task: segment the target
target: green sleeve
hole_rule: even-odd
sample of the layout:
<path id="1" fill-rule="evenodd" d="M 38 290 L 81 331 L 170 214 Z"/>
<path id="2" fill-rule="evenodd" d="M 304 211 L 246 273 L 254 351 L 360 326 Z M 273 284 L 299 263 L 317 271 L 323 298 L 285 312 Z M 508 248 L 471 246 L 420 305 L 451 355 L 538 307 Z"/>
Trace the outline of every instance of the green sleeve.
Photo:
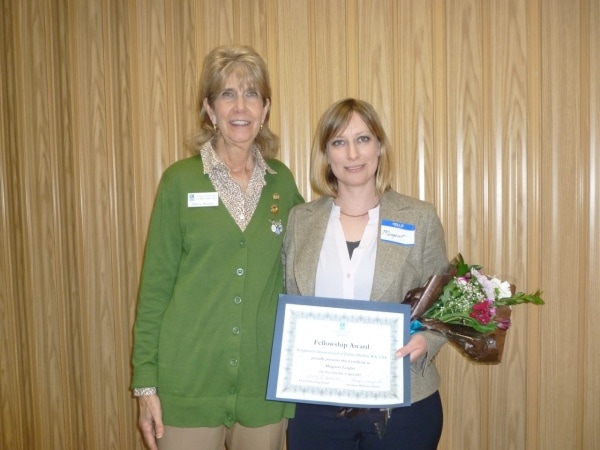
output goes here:
<path id="1" fill-rule="evenodd" d="M 178 271 L 182 250 L 182 234 L 180 224 L 179 191 L 175 177 L 171 177 L 168 170 L 161 180 L 151 218 L 141 278 L 136 319 L 134 328 L 133 369 L 132 387 L 157 386 L 157 361 L 159 336 L 162 317 L 171 298 Z"/>

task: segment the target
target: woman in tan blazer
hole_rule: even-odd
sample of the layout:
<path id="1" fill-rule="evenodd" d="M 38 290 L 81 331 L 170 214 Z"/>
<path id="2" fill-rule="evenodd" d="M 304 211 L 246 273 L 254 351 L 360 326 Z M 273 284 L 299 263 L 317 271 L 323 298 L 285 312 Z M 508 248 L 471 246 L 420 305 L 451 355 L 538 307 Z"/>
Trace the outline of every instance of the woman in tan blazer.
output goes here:
<path id="1" fill-rule="evenodd" d="M 443 228 L 433 205 L 398 193 L 391 190 L 389 143 L 378 116 L 370 104 L 356 99 L 346 99 L 333 104 L 322 116 L 316 133 L 311 156 L 311 186 L 322 198 L 296 207 L 290 213 L 283 251 L 284 255 L 286 292 L 291 295 L 298 295 L 392 302 L 402 302 L 409 289 L 424 285 L 429 275 L 447 272 L 449 265 L 446 252 Z M 432 360 L 446 341 L 444 337 L 433 332 L 425 331 L 413 334 L 408 344 L 397 351 L 396 357 L 409 357 L 411 362 L 411 406 L 388 410 L 340 408 L 336 406 L 297 404 L 295 418 L 289 422 L 288 450 L 325 449 L 329 450 L 362 449 L 436 449 L 442 430 L 442 407 L 438 391 L 440 379 Z"/>

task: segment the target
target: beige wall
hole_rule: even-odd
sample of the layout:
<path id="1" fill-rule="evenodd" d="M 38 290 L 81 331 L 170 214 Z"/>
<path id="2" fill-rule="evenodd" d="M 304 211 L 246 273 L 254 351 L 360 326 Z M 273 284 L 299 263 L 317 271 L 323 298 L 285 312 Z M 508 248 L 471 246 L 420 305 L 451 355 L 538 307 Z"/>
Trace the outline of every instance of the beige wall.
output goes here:
<path id="1" fill-rule="evenodd" d="M 272 127 L 282 137 L 281 159 L 291 167 L 305 196 L 309 199 L 308 150 L 314 125 L 323 109 L 341 96 L 358 96 L 376 105 L 392 140 L 396 156 L 397 190 L 435 203 L 446 229 L 449 257 L 457 252 L 514 282 L 520 290 L 544 290 L 545 307 L 522 306 L 515 309 L 504 360 L 499 366 L 473 365 L 447 345 L 438 359 L 446 418 L 441 450 L 600 449 L 600 360 L 597 356 L 600 337 L 600 156 L 600 0 L 0 0 L 0 447 L 8 449 L 142 449 L 136 427 L 136 407 L 129 393 L 131 334 L 146 228 L 159 176 L 166 166 L 187 154 L 182 143 L 196 125 L 195 106 L 199 69 L 204 55 L 216 44 L 245 43 L 255 46 L 269 62 L 274 88 Z"/>

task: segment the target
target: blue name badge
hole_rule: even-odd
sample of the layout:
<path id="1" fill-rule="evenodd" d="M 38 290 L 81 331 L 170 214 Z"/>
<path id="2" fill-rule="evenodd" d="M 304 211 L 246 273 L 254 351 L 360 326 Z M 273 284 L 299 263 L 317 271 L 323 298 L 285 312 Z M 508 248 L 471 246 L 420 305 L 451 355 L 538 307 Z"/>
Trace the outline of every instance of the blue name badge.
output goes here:
<path id="1" fill-rule="evenodd" d="M 415 225 L 391 221 L 389 220 L 382 220 L 381 225 L 381 240 L 383 241 L 390 242 L 405 246 L 413 246 L 415 242 Z"/>

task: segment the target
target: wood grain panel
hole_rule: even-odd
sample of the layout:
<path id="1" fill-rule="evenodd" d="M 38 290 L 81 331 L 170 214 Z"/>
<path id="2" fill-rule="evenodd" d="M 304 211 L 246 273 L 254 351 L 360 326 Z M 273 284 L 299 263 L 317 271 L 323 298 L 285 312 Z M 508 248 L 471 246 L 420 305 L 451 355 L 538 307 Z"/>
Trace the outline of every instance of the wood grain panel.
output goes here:
<path id="1" fill-rule="evenodd" d="M 391 62 L 398 58 L 394 53 L 394 43 L 393 10 L 394 0 L 379 0 L 375 9 L 369 0 L 359 0 L 357 9 L 359 41 L 357 57 L 358 79 L 358 97 L 367 101 L 372 104 L 378 113 L 384 127 L 388 132 L 390 139 L 395 140 L 396 132 L 393 128 L 393 112 L 391 99 L 395 98 L 397 91 L 393 81 L 393 71 L 384 69 Z M 382 33 L 372 33 L 376 27 L 387 31 Z"/>
<path id="2" fill-rule="evenodd" d="M 278 104 L 280 120 L 280 131 L 281 145 L 280 158 L 294 172 L 298 186 L 306 200 L 311 198 L 307 159 L 309 153 L 312 131 L 310 127 L 311 122 L 309 100 L 311 70 L 309 25 L 310 11 L 308 2 L 299 2 L 288 1 L 277 3 L 277 34 L 271 37 L 279 42 L 275 61 L 271 61 L 270 70 L 277 72 L 278 86 L 273 86 L 273 90 L 278 92 Z"/>
<path id="3" fill-rule="evenodd" d="M 267 0 L 258 0 L 250 2 L 242 0 L 237 0 L 238 4 L 237 6 L 239 27 L 239 36 L 237 42 L 251 45 L 265 58 L 267 58 L 268 50 L 268 29 L 267 24 L 273 20 L 272 12 L 268 10 Z"/>
<path id="4" fill-rule="evenodd" d="M 169 142 L 174 142 L 174 152 L 171 157 L 172 162 L 191 155 L 192 151 L 186 144 L 186 140 L 194 133 L 199 125 L 198 114 L 198 83 L 200 72 L 196 63 L 200 56 L 196 47 L 197 22 L 195 20 L 196 6 L 194 1 L 183 1 L 175 3 L 171 2 L 166 3 L 166 48 L 167 92 L 169 114 L 169 133 L 172 137 Z"/>
<path id="5" fill-rule="evenodd" d="M 18 46 L 14 45 L 19 23 L 9 19 L 17 16 L 14 12 L 13 4 L 3 1 L 0 6 L 0 93 L 0 335 L 0 419 L 2 426 L 0 444 L 4 447 L 21 450 L 30 443 L 24 431 L 30 408 L 30 395 L 23 389 L 27 368 L 23 366 L 22 356 L 22 327 L 20 310 L 22 309 L 19 281 L 17 274 L 22 266 L 20 254 L 21 231 L 18 206 L 21 202 L 21 191 L 18 185 L 18 165 L 19 161 L 17 150 L 20 135 L 15 115 L 18 100 L 15 75 L 18 61 Z"/>
<path id="6" fill-rule="evenodd" d="M 79 169 L 75 163 L 79 155 L 74 144 L 74 113 L 72 100 L 75 94 L 72 89 L 74 77 L 73 72 L 73 25 L 80 18 L 78 9 L 70 6 L 67 1 L 55 6 L 49 1 L 46 11 L 51 12 L 53 31 L 48 37 L 49 48 L 51 73 L 49 86 L 53 95 L 52 115 L 53 149 L 56 159 L 56 170 L 54 174 L 56 182 L 56 200 L 52 207 L 57 225 L 57 240 L 56 245 L 60 252 L 60 259 L 54 264 L 61 270 L 58 274 L 61 287 L 58 293 L 58 311 L 61 321 L 54 325 L 63 337 L 64 341 L 59 353 L 61 368 L 61 386 L 57 395 L 61 398 L 62 414 L 55 419 L 65 430 L 66 439 L 63 445 L 69 448 L 84 445 L 80 438 L 90 426 L 84 419 L 89 416 L 85 403 L 79 400 L 87 391 L 81 374 L 85 369 L 84 361 L 86 345 L 82 338 L 82 308 L 77 296 L 80 291 L 80 268 L 77 263 L 80 253 L 80 249 L 79 196 Z"/>
<path id="7" fill-rule="evenodd" d="M 585 287 L 579 323 L 584 324 L 581 328 L 581 341 L 584 356 L 596 354 L 594 343 L 598 341 L 597 326 L 600 321 L 600 303 L 597 296 L 600 291 L 600 260 L 598 256 L 600 252 L 600 82 L 600 26 L 600 1 L 582 1 L 582 33 L 580 39 L 582 47 L 588 51 L 581 75 L 582 84 L 586 87 L 583 97 L 581 116 L 582 134 L 585 138 L 581 148 L 586 152 L 582 188 L 585 234 L 580 243 L 586 251 L 585 261 L 579 275 L 579 282 Z M 583 448 L 592 448 L 600 443 L 600 429 L 597 425 L 598 413 L 598 404 L 596 400 L 600 395 L 600 358 L 584 358 L 579 360 L 582 365 L 582 389 L 577 392 L 582 404 L 582 418 L 580 422 Z"/>
<path id="8" fill-rule="evenodd" d="M 448 161 L 448 169 L 455 184 L 449 188 L 456 193 L 455 229 L 448 233 L 460 233 L 456 238 L 456 247 L 462 251 L 481 261 L 483 230 L 478 226 L 487 206 L 482 197 L 483 179 L 481 149 L 483 145 L 483 135 L 482 36 L 481 9 L 478 1 L 457 1 L 447 3 L 446 12 L 447 45 L 448 133 L 448 146 L 454 157 Z"/>
<path id="9" fill-rule="evenodd" d="M 239 22 L 240 18 L 233 15 L 234 5 L 233 7 L 234 0 L 226 0 L 217 2 L 198 2 L 200 6 L 199 14 L 198 18 L 202 27 L 201 31 L 203 36 L 201 49 L 204 56 L 216 45 L 221 45 L 230 44 L 236 42 L 235 20 Z"/>
<path id="10" fill-rule="evenodd" d="M 115 219 L 115 178 L 113 158 L 115 149 L 112 98 L 109 94 L 117 83 L 111 77 L 111 65 L 107 59 L 111 54 L 109 26 L 110 10 L 106 4 L 91 3 L 83 5 L 74 5 L 73 30 L 80 38 L 76 41 L 73 54 L 76 65 L 76 75 L 72 81 L 76 92 L 74 109 L 77 113 L 74 118 L 74 128 L 82 132 L 76 133 L 74 144 L 79 150 L 75 160 L 78 180 L 80 203 L 79 207 L 80 221 L 78 264 L 80 268 L 80 297 L 73 300 L 80 301 L 82 346 L 85 350 L 82 360 L 83 365 L 81 376 L 86 434 L 81 439 L 85 446 L 100 445 L 110 448 L 118 444 L 119 428 L 117 398 L 114 392 L 118 362 L 115 357 L 117 345 L 116 318 L 114 307 L 116 276 L 114 254 L 117 250 L 112 223 Z"/>
<path id="11" fill-rule="evenodd" d="M 137 169 L 139 173 L 138 182 L 138 199 L 142 213 L 139 223 L 146 226 L 154 200 L 157 185 L 163 170 L 174 161 L 175 151 L 170 143 L 169 124 L 169 104 L 167 79 L 167 45 L 166 41 L 167 25 L 164 10 L 165 6 L 162 0 L 136 2 L 134 19 L 136 32 L 134 54 L 135 61 L 133 90 L 134 110 L 139 122 L 134 124 L 139 127 L 136 133 L 136 144 L 139 151 L 135 152 Z"/>
<path id="12" fill-rule="evenodd" d="M 449 228 L 449 216 L 455 207 L 450 203 L 452 198 L 449 187 L 450 178 L 447 170 L 449 154 L 448 148 L 448 128 L 447 124 L 448 110 L 447 66 L 446 39 L 446 9 L 445 0 L 433 0 L 432 5 L 431 27 L 432 45 L 432 61 L 433 101 L 434 105 L 433 116 L 433 134 L 434 164 L 429 175 L 435 182 L 435 204 L 446 232 L 446 241 L 449 251 L 452 252 L 456 249 L 456 245 L 450 241 Z"/>
<path id="13" fill-rule="evenodd" d="M 28 379 L 22 380 L 30 391 L 32 411 L 44 411 L 44 414 L 33 414 L 31 443 L 34 447 L 46 445 L 58 448 L 72 445 L 70 424 L 64 420 L 64 413 L 69 407 L 69 397 L 61 392 L 64 380 L 63 351 L 68 334 L 64 328 L 64 323 L 60 269 L 61 254 L 60 239 L 60 219 L 54 212 L 58 206 L 57 165 L 54 129 L 57 118 L 53 116 L 56 94 L 53 83 L 52 37 L 56 32 L 57 23 L 50 20 L 48 4 L 43 3 L 38 5 L 24 5 L 19 12 L 19 37 L 22 41 L 22 63 L 26 64 L 27 70 L 20 74 L 22 86 L 27 88 L 20 92 L 19 99 L 23 122 L 28 125 L 21 141 L 20 169 L 22 177 L 19 184 L 23 194 L 19 212 L 23 232 L 22 253 L 18 256 L 23 259 L 23 271 L 18 276 L 23 277 L 24 289 L 22 293 L 27 300 L 20 325 L 24 330 L 24 337 L 27 341 L 26 352 L 20 356 L 28 359 Z"/>
<path id="14" fill-rule="evenodd" d="M 348 87 L 350 83 L 348 79 L 360 69 L 360 67 L 353 67 L 350 71 L 348 59 L 348 35 L 347 30 L 352 30 L 353 23 L 348 23 L 348 16 L 349 2 L 345 0 L 337 0 L 325 2 L 313 0 L 310 3 L 310 19 L 309 28 L 311 64 L 309 109 L 310 107 L 310 130 L 314 133 L 319 119 L 325 110 L 334 102 L 351 95 Z M 309 153 L 308 147 L 302 155 Z M 326 41 L 327 45 L 323 45 Z"/>
<path id="15" fill-rule="evenodd" d="M 136 174 L 133 115 L 131 48 L 127 45 L 132 39 L 130 13 L 125 2 L 114 0 L 107 5 L 107 18 L 104 22 L 105 34 L 108 38 L 106 55 L 113 55 L 107 67 L 107 81 L 111 87 L 108 93 L 107 126 L 110 130 L 109 153 L 106 160 L 112 177 L 110 228 L 113 241 L 111 260 L 114 273 L 111 298 L 107 298 L 107 306 L 112 309 L 114 318 L 114 335 L 118 338 L 114 341 L 115 369 L 114 375 L 116 385 L 123 388 L 115 391 L 116 409 L 113 414 L 118 428 L 113 436 L 107 437 L 109 447 L 122 448 L 135 448 L 139 437 L 136 429 L 130 426 L 130 418 L 135 416 L 137 412 L 135 403 L 131 401 L 131 394 L 127 389 L 131 375 L 130 363 L 131 351 L 120 344 L 120 340 L 131 335 L 135 310 L 138 276 L 141 265 L 139 258 L 140 248 L 130 244 L 145 240 L 145 228 L 136 227 L 136 209 L 131 207 L 136 204 L 136 186 L 134 182 Z M 191 63 L 184 61 L 173 62 L 172 68 L 181 67 L 176 71 L 184 81 L 186 70 Z M 180 152 L 181 142 L 175 131 L 172 148 Z M 173 127 L 185 121 L 181 120 L 178 110 L 171 115 L 177 123 Z M 187 49 L 185 39 L 181 39 L 181 45 L 176 46 L 183 54 Z M 180 91 L 187 86 L 185 82 L 170 83 Z M 178 29 L 183 34 L 186 29 L 182 24 Z"/>
<path id="16" fill-rule="evenodd" d="M 526 274 L 527 260 L 527 242 L 530 237 L 526 232 L 528 180 L 526 158 L 527 142 L 527 16 L 524 3 L 517 1 L 484 3 L 484 44 L 483 61 L 484 69 L 485 127 L 483 151 L 484 179 L 485 201 L 488 206 L 484 223 L 488 225 L 484 230 L 488 269 L 510 280 L 521 290 L 526 289 L 526 280 L 522 275 Z M 490 370 L 487 422 L 487 446 L 506 438 L 511 449 L 525 444 L 526 389 L 526 366 L 521 363 L 527 356 L 528 333 L 526 320 L 528 310 L 533 307 L 514 308 L 511 319 L 514 324 L 509 333 L 506 345 L 507 356 L 501 365 Z"/>
<path id="17" fill-rule="evenodd" d="M 543 413 L 540 424 L 540 448 L 582 448 L 581 435 L 577 435 L 577 423 L 582 420 L 581 406 L 577 401 L 577 386 L 582 360 L 573 352 L 557 350 L 569 342 L 574 346 L 578 341 L 578 327 L 567 324 L 577 324 L 583 305 L 576 300 L 584 295 L 583 286 L 572 286 L 561 281 L 565 279 L 577 280 L 579 269 L 584 270 L 580 244 L 582 212 L 578 189 L 581 182 L 581 173 L 578 168 L 582 162 L 581 139 L 579 135 L 580 107 L 580 79 L 572 74 L 579 70 L 581 62 L 579 39 L 580 13 L 579 9 L 560 1 L 542 2 L 542 48 L 542 149 L 541 160 L 542 180 L 548 180 L 542 186 L 542 232 L 553 244 L 542 247 L 542 283 L 551 300 L 543 309 L 541 313 L 544 335 L 541 344 L 541 358 L 547 368 L 565 368 L 561 370 L 545 370 L 540 373 L 540 408 Z M 561 420 L 560 417 L 573 417 L 570 421 Z M 559 395 L 553 390 L 560 386 Z"/>
<path id="18" fill-rule="evenodd" d="M 484 194 L 482 163 L 483 155 L 481 151 L 484 140 L 483 120 L 484 112 L 482 50 L 482 14 L 480 2 L 475 1 L 446 2 L 447 113 L 448 147 L 447 173 L 450 196 L 455 198 L 456 205 L 447 212 L 446 232 L 448 237 L 448 250 L 451 255 L 459 251 L 472 261 L 487 265 L 483 258 L 483 226 L 482 222 L 487 204 Z M 448 442 L 461 442 L 464 448 L 483 448 L 488 430 L 481 424 L 486 422 L 489 409 L 489 368 L 467 363 L 453 351 L 442 368 L 442 375 L 445 381 L 445 400 L 449 407 L 444 434 Z"/>
<path id="19" fill-rule="evenodd" d="M 526 274 L 528 281 L 527 290 L 539 288 L 545 289 L 542 285 L 542 253 L 543 239 L 541 231 L 541 192 L 542 183 L 541 166 L 542 142 L 541 109 L 542 87 L 540 82 L 542 37 L 541 32 L 541 0 L 532 0 L 527 3 L 527 79 L 528 83 L 527 100 L 527 139 L 526 176 L 528 181 L 526 226 L 527 240 L 527 257 Z M 540 422 L 539 417 L 543 416 L 539 400 L 540 396 L 539 381 L 542 368 L 540 344 L 543 339 L 543 329 L 540 324 L 541 308 L 529 308 L 527 321 L 528 343 L 526 393 L 527 401 L 525 448 L 539 449 Z"/>
<path id="20" fill-rule="evenodd" d="M 305 199 L 309 201 L 312 197 L 309 181 L 309 157 L 318 121 L 323 113 L 330 105 L 339 100 L 352 96 L 349 86 L 357 81 L 351 80 L 359 68 L 348 68 L 356 55 L 349 56 L 350 52 L 348 42 L 350 38 L 346 31 L 353 28 L 351 9 L 354 2 L 350 2 L 343 0 L 336 0 L 329 2 L 321 2 L 317 0 L 311 0 L 309 4 L 309 27 L 308 32 L 310 48 L 310 83 L 308 87 L 309 98 L 304 98 L 308 114 L 307 131 L 308 138 L 296 154 L 293 164 L 297 168 L 295 172 L 298 180 L 299 175 L 304 181 L 306 188 L 309 192 Z M 329 45 L 322 45 L 325 41 Z"/>
<path id="21" fill-rule="evenodd" d="M 397 165 L 394 172 L 398 174 L 395 186 L 399 191 L 431 202 L 435 201 L 435 187 L 437 180 L 431 175 L 436 172 L 433 166 L 434 156 L 434 115 L 435 101 L 434 97 L 433 6 L 431 1 L 416 2 L 405 1 L 394 4 L 394 48 L 392 58 L 395 67 L 393 84 L 398 92 L 392 104 L 394 118 L 392 125 L 397 145 L 394 149 Z"/>

